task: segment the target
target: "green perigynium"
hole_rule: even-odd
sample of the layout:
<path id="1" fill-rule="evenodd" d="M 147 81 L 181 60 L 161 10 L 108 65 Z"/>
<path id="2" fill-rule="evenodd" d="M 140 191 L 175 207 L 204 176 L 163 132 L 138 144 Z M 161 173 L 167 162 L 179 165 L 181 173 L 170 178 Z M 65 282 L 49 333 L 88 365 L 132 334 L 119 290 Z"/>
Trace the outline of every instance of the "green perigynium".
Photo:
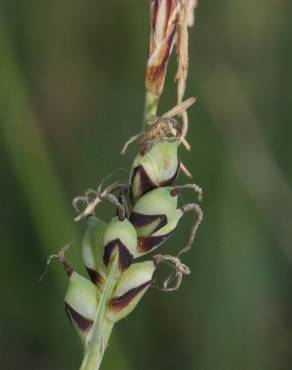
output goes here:
<path id="1" fill-rule="evenodd" d="M 88 341 L 93 324 L 98 305 L 100 298 L 100 292 L 92 282 L 84 278 L 74 271 L 69 278 L 69 282 L 67 291 L 65 297 L 65 308 L 69 318 L 73 326 L 81 338 L 85 348 L 87 347 Z"/>
<path id="2" fill-rule="evenodd" d="M 178 175 L 180 163 L 178 159 L 178 147 L 180 143 L 179 140 L 172 142 L 165 140 L 155 144 L 145 153 L 139 153 L 133 162 L 131 174 L 131 191 L 132 199 L 135 203 L 142 195 L 155 188 L 172 184 Z"/>
<path id="3" fill-rule="evenodd" d="M 130 221 L 126 218 L 121 221 L 118 217 L 114 217 L 108 225 L 105 232 L 104 237 L 104 251 L 103 258 L 104 264 L 108 267 L 111 262 L 112 256 L 116 251 L 118 254 L 118 273 L 120 274 L 129 267 L 132 261 L 136 251 L 137 241 L 137 234 L 136 230 Z"/>
<path id="4" fill-rule="evenodd" d="M 179 220 L 182 216 L 182 211 L 177 208 L 177 195 L 172 195 L 171 191 L 172 187 L 160 187 L 147 193 L 140 198 L 134 206 L 130 218 L 131 221 L 136 228 L 138 237 L 138 243 L 137 248 L 140 255 L 147 253 L 160 245 L 170 236 L 175 229 Z"/>
<path id="5" fill-rule="evenodd" d="M 103 260 L 103 247 L 104 235 L 107 227 L 107 223 L 91 215 L 88 219 L 88 224 L 87 229 L 84 236 L 82 244 L 82 249 L 83 261 L 85 266 L 92 281 L 96 285 L 101 288 L 103 285 L 107 275 L 106 270 L 107 270 Z"/>
<path id="6" fill-rule="evenodd" d="M 156 267 L 153 261 L 147 261 L 143 262 L 133 263 L 121 276 L 114 291 L 112 299 L 109 304 L 107 314 L 107 316 L 111 321 L 116 322 L 125 317 L 130 313 L 131 313 L 147 290 L 151 286 L 154 272 Z"/>

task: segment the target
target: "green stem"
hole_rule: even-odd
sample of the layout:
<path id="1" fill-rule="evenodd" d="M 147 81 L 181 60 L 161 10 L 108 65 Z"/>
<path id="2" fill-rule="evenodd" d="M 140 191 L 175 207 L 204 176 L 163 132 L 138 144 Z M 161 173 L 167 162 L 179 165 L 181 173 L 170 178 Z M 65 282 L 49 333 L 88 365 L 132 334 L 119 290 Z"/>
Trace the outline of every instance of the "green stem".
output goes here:
<path id="1" fill-rule="evenodd" d="M 159 97 L 153 94 L 151 91 L 147 90 L 146 89 L 145 100 L 144 112 L 143 121 L 143 128 L 146 128 L 151 117 L 151 116 L 155 116 L 157 113 L 158 105 L 159 101 Z"/>
<path id="2" fill-rule="evenodd" d="M 80 370 L 98 370 L 100 367 L 104 353 L 110 337 L 113 328 L 113 324 L 107 320 L 106 321 L 105 315 L 106 307 L 111 297 L 114 288 L 116 283 L 117 270 L 118 266 L 118 254 L 116 254 L 112 263 L 110 273 L 107 279 L 99 304 L 94 322 L 93 328 L 93 332 L 91 340 L 88 348 L 85 353 L 85 354 Z"/>

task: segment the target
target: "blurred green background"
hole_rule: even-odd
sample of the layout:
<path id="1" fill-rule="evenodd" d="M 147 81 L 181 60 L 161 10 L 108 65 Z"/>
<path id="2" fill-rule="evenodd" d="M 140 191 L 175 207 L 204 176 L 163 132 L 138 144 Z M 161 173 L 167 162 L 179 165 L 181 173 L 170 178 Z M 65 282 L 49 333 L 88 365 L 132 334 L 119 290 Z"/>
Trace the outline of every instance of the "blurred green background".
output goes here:
<path id="1" fill-rule="evenodd" d="M 191 56 L 187 96 L 194 95 L 199 99 L 190 112 L 189 140 L 194 148 L 190 154 L 181 149 L 183 160 L 204 190 L 203 208 L 205 217 L 193 249 L 185 259 L 193 271 L 175 294 L 164 294 L 154 289 L 150 290 L 133 314 L 116 326 L 102 370 L 287 370 L 292 368 L 292 188 L 292 130 L 291 119 L 292 9 L 290 0 L 226 0 L 219 2 L 205 0 L 200 2 L 190 41 Z M 44 269 L 47 256 L 74 237 L 75 243 L 67 256 L 82 273 L 79 245 L 85 225 L 74 225 L 71 199 L 90 187 L 95 187 L 104 177 L 118 168 L 129 168 L 135 152 L 133 147 L 125 158 L 118 153 L 126 140 L 141 129 L 144 93 L 143 82 L 148 35 L 148 1 L 0 0 L 0 175 L 1 212 L 0 235 L 1 241 L 0 370 L 78 370 L 82 355 L 79 339 L 70 326 L 62 307 L 67 280 L 60 266 L 54 262 L 42 283 L 37 282 Z M 186 241 L 192 217 L 187 217 L 176 234 L 161 250 L 175 253 Z M 176 65 L 172 60 L 160 112 L 174 106 L 176 89 L 172 76 Z M 101 207 L 99 213 L 110 219 L 113 210 L 109 207 Z M 121 170 L 115 177 L 127 180 L 128 174 Z M 178 182 L 188 181 L 181 175 Z M 183 201 L 193 199 L 186 194 Z"/>

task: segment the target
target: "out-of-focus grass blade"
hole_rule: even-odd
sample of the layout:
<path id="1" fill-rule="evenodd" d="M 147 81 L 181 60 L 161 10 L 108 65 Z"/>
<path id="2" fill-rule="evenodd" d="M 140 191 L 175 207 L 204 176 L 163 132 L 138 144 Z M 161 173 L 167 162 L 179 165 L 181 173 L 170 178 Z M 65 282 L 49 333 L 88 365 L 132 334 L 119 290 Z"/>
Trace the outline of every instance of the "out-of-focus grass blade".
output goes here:
<path id="1" fill-rule="evenodd" d="M 9 157 L 21 191 L 28 205 L 38 234 L 45 254 L 54 253 L 59 246 L 71 238 L 72 218 L 65 202 L 63 193 L 51 160 L 31 103 L 30 95 L 18 66 L 5 25 L 4 20 L 0 17 L 0 132 Z M 61 269 L 53 269 L 58 273 L 62 273 Z"/>

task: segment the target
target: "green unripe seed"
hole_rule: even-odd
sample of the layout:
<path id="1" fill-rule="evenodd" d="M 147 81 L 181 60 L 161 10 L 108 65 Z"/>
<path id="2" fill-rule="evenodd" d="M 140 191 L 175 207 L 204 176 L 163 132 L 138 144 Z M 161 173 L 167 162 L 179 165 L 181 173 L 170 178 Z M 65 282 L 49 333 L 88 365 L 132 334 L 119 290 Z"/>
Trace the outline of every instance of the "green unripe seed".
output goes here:
<path id="1" fill-rule="evenodd" d="M 107 227 L 104 235 L 104 239 L 103 243 L 104 247 L 104 254 L 103 259 L 106 266 L 109 266 L 113 255 L 113 252 L 117 250 L 119 254 L 119 271 L 121 272 L 128 268 L 132 261 L 136 253 L 137 239 L 137 233 L 135 228 L 130 221 L 125 218 L 124 220 L 120 220 L 118 217 L 114 217 Z"/>
<path id="2" fill-rule="evenodd" d="M 173 196 L 171 194 L 171 187 L 163 187 L 152 190 L 140 198 L 135 205 L 131 214 L 130 219 L 133 224 L 136 228 L 138 237 L 146 237 L 150 235 L 168 223 L 172 218 L 175 214 L 177 207 L 177 195 Z"/>
<path id="3" fill-rule="evenodd" d="M 162 244 L 170 237 L 175 230 L 177 226 L 179 221 L 183 215 L 183 212 L 178 208 L 175 213 L 168 223 L 157 230 L 150 235 L 145 237 L 139 237 L 138 239 L 137 252 L 138 256 L 141 256 L 151 252 Z"/>
<path id="4" fill-rule="evenodd" d="M 111 301 L 108 307 L 107 316 L 111 321 L 115 322 L 125 317 L 132 312 L 143 296 L 147 290 L 151 285 L 152 281 L 152 277 L 156 267 L 153 261 L 146 261 L 144 262 L 136 263 L 131 265 L 121 276 L 118 282 Z"/>
<path id="5" fill-rule="evenodd" d="M 163 188 L 158 188 L 151 191 L 142 196 L 136 203 L 130 216 L 130 220 L 136 228 L 138 237 L 137 252 L 137 257 L 148 253 L 160 245 L 171 236 L 183 214 L 182 210 L 177 208 L 177 203 L 178 197 L 176 192 L 173 192 L 174 187 L 161 187 Z"/>
<path id="6" fill-rule="evenodd" d="M 177 176 L 179 170 L 178 149 L 179 142 L 170 142 L 165 140 L 154 144 L 146 153 L 137 155 L 133 163 L 130 184 L 131 182 L 131 189 L 132 199 L 134 202 L 144 194 L 153 189 L 158 187 L 170 185 L 173 183 Z"/>
<path id="7" fill-rule="evenodd" d="M 91 282 L 85 278 L 73 271 L 69 279 L 69 283 L 67 291 L 65 297 L 65 308 L 69 318 L 73 326 L 74 327 L 84 343 L 85 343 L 88 335 L 93 324 L 97 309 L 99 301 L 99 296 L 100 294 L 97 287 Z"/>
<path id="8" fill-rule="evenodd" d="M 88 226 L 82 242 L 82 250 L 83 260 L 86 268 L 93 283 L 102 288 L 104 281 L 106 277 L 106 267 L 103 261 L 103 254 L 104 250 L 103 247 L 104 235 L 106 230 L 107 224 L 101 220 L 92 216 L 88 218 Z"/>

